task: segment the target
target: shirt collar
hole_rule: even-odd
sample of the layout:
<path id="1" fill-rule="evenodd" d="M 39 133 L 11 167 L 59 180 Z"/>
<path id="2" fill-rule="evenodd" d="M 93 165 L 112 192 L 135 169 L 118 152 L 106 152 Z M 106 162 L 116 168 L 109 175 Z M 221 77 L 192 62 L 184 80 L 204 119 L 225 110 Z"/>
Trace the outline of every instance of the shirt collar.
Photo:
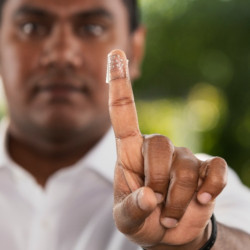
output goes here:
<path id="1" fill-rule="evenodd" d="M 111 127 L 106 134 L 101 139 L 84 157 L 75 164 L 69 168 L 59 170 L 57 174 L 64 172 L 64 175 L 67 171 L 69 175 L 71 171 L 72 174 L 83 168 L 87 168 L 95 171 L 104 177 L 111 182 L 113 181 L 114 171 L 116 159 L 116 153 L 115 138 L 114 133 Z M 8 118 L 3 118 L 0 123 L 0 168 L 6 167 L 10 167 L 14 164 L 9 155 L 7 149 L 7 134 L 9 123 Z"/>
<path id="2" fill-rule="evenodd" d="M 115 164 L 116 162 L 116 147 L 114 131 L 111 127 L 109 130 L 100 141 L 96 144 L 94 148 L 89 151 L 82 161 L 83 165 L 94 170 L 110 181 L 113 182 Z"/>
<path id="3" fill-rule="evenodd" d="M 8 118 L 6 118 L 6 117 L 2 119 L 0 123 L 0 168 L 6 167 L 10 167 L 9 166 L 8 162 L 9 164 L 10 159 L 9 155 L 7 151 L 7 132 L 9 124 Z"/>

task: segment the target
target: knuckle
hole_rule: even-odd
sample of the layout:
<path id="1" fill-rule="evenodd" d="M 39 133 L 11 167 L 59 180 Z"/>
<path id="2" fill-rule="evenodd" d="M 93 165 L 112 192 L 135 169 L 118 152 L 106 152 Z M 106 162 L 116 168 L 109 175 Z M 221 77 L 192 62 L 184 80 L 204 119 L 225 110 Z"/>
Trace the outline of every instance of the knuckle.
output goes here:
<path id="1" fill-rule="evenodd" d="M 191 157 L 186 155 L 181 155 L 177 157 L 176 157 L 174 161 L 173 168 L 173 170 L 180 172 L 185 172 L 192 174 L 194 172 L 196 174 L 198 174 L 200 165 L 198 159 L 192 156 Z"/>
<path id="2" fill-rule="evenodd" d="M 179 185 L 186 187 L 190 187 L 191 186 L 197 185 L 198 179 L 198 172 L 196 171 L 191 170 L 187 168 L 188 169 L 183 169 L 185 168 L 181 169 L 180 169 L 175 172 L 175 178 Z"/>
<path id="3" fill-rule="evenodd" d="M 149 135 L 145 136 L 145 140 L 144 141 L 147 146 L 151 148 L 156 147 L 160 149 L 164 149 L 162 150 L 167 151 L 172 154 L 173 154 L 174 150 L 174 147 L 170 139 L 162 135 L 158 134 L 151 134 L 153 135 Z"/>
<path id="4" fill-rule="evenodd" d="M 179 204 L 177 205 L 178 204 L 173 205 L 175 204 L 167 204 L 165 208 L 166 211 L 163 212 L 163 216 L 167 217 L 171 217 L 176 219 L 179 220 L 180 220 L 183 215 L 184 214 L 186 210 L 186 206 L 183 205 L 183 206 Z"/>
<path id="5" fill-rule="evenodd" d="M 181 153 L 185 155 L 193 155 L 192 151 L 188 148 L 184 147 L 178 147 L 178 148 L 180 152 Z"/>
<path id="6" fill-rule="evenodd" d="M 199 165 L 199 161 L 195 156 L 190 149 L 183 147 L 176 147 L 175 160 L 175 162 L 179 163 L 179 164 L 191 167 L 192 166 L 196 168 Z"/>
<path id="7" fill-rule="evenodd" d="M 132 129 L 125 131 L 118 136 L 116 136 L 116 140 L 119 140 L 117 141 L 118 143 L 122 140 L 129 138 L 137 137 L 139 136 L 140 138 L 141 134 L 140 136 L 140 131 L 137 130 L 139 129 Z"/>
<path id="8" fill-rule="evenodd" d="M 149 177 L 148 180 L 148 186 L 152 186 L 163 187 L 167 186 L 168 182 L 169 182 L 169 178 L 166 177 L 159 173 L 157 174 L 155 174 Z"/>
<path id="9" fill-rule="evenodd" d="M 225 178 L 221 178 L 218 176 L 213 176 L 210 181 L 210 185 L 214 187 L 215 187 L 215 188 L 220 190 L 224 188 L 226 184 L 226 180 Z"/>
<path id="10" fill-rule="evenodd" d="M 227 182 L 227 169 L 228 167 L 226 161 L 222 158 L 219 157 L 215 157 L 211 159 L 210 166 L 213 170 L 213 175 L 211 180 L 214 184 L 215 185 L 221 188 L 223 188 L 226 186 Z"/>
<path id="11" fill-rule="evenodd" d="M 227 168 L 227 164 L 225 160 L 223 158 L 219 157 L 214 157 L 213 159 L 212 157 L 210 164 L 216 166 L 218 169 L 218 167 L 222 169 L 222 170 L 226 170 Z"/>

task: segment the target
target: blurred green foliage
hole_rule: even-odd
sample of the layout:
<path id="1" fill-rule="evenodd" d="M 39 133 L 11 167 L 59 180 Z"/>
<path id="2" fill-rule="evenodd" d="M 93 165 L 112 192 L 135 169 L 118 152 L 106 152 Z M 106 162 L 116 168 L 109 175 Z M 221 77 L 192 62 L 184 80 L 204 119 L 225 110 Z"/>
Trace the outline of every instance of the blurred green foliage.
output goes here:
<path id="1" fill-rule="evenodd" d="M 134 88 L 141 129 L 143 133 L 160 133 L 167 136 L 178 146 L 185 146 L 190 148 L 195 152 L 203 152 L 213 155 L 219 155 L 225 158 L 230 166 L 235 169 L 245 184 L 250 187 L 250 64 L 250 0 L 141 0 L 142 18 L 148 30 L 148 35 L 145 58 L 142 69 L 142 77 L 135 83 Z M 0 117 L 5 113 L 4 99 L 0 97 Z"/>
<path id="2" fill-rule="evenodd" d="M 245 184 L 250 185 L 250 65 L 250 0 L 141 0 L 142 14 L 143 21 L 146 25 L 148 32 L 145 60 L 142 69 L 142 76 L 134 86 L 141 129 L 145 133 L 162 133 L 170 137 L 175 144 L 189 147 L 195 152 L 204 152 L 214 155 L 219 155 L 225 158 L 230 166 L 236 170 Z"/>

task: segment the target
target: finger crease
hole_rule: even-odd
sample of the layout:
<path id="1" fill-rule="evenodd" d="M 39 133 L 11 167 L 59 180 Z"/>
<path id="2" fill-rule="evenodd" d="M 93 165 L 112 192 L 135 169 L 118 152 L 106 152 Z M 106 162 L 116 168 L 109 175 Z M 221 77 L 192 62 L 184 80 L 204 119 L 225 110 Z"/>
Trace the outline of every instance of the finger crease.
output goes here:
<path id="1" fill-rule="evenodd" d="M 136 131 L 132 131 L 123 135 L 118 136 L 120 137 L 116 136 L 117 141 L 118 140 L 122 140 L 127 139 L 133 137 L 135 137 L 141 134 L 139 132 L 138 130 Z"/>
<path id="2" fill-rule="evenodd" d="M 123 164 L 119 164 L 123 171 L 124 170 L 134 174 L 139 176 L 139 177 L 143 179 L 144 177 L 144 175 L 127 167 Z"/>
<path id="3" fill-rule="evenodd" d="M 131 98 L 124 97 L 126 98 L 121 98 L 116 100 L 112 102 L 111 102 L 109 106 L 113 107 L 120 106 L 124 106 L 132 104 L 134 104 L 134 100 L 131 100 Z"/>
<path id="4" fill-rule="evenodd" d="M 167 206 L 168 209 L 180 210 L 184 210 L 187 206 L 183 207 L 179 206 Z"/>

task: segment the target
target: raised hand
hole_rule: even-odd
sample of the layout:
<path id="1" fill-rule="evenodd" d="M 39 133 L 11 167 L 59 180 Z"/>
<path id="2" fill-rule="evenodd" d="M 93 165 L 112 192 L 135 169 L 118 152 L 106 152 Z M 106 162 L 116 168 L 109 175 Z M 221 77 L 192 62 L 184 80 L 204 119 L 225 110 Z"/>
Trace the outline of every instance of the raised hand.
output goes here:
<path id="1" fill-rule="evenodd" d="M 160 135 L 142 135 L 139 128 L 136 109 L 128 71 L 128 65 L 125 53 L 119 50 L 114 50 L 109 54 L 108 61 L 107 81 L 110 85 L 109 102 L 111 121 L 116 136 L 117 152 L 117 160 L 114 181 L 114 218 L 118 229 L 133 241 L 147 249 L 184 249 L 198 249 L 209 239 L 210 229 L 209 221 L 214 209 L 215 199 L 225 186 L 227 174 L 227 164 L 223 159 L 216 157 L 204 162 L 197 159 L 189 149 L 175 147 L 167 137 Z"/>

